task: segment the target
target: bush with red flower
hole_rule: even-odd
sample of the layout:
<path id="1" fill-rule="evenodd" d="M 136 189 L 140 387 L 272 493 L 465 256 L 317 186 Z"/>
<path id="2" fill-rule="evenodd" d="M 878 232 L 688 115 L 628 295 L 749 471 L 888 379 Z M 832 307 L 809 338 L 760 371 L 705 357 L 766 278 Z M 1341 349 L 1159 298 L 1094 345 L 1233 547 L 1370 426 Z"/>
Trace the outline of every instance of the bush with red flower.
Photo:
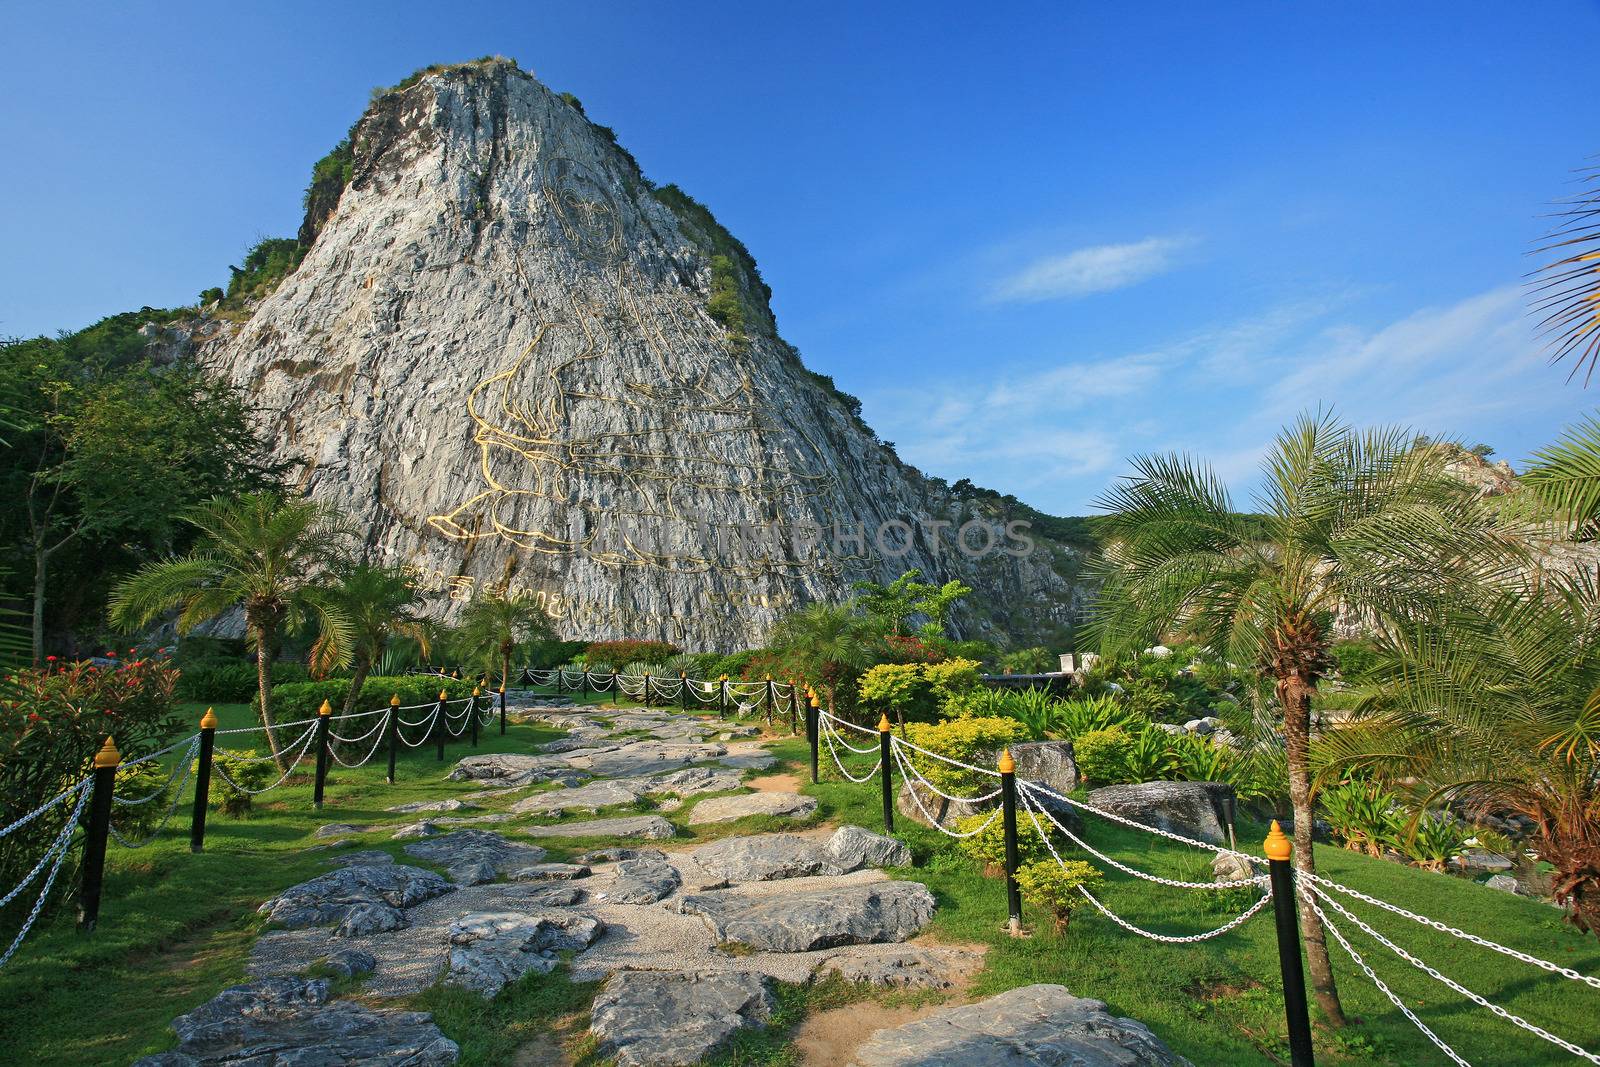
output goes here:
<path id="1" fill-rule="evenodd" d="M 90 772 L 94 756 L 108 735 L 113 737 L 125 761 L 160 749 L 194 727 L 173 714 L 173 690 L 179 673 L 163 661 L 105 656 L 108 666 L 89 661 L 63 663 L 51 657 L 43 669 L 21 669 L 8 676 L 0 694 L 0 825 L 7 825 L 36 808 Z M 6 891 L 31 869 L 59 831 L 71 809 L 64 804 L 0 840 L 0 884 Z M 17 899 L 30 908 L 33 897 L 25 892 Z"/>

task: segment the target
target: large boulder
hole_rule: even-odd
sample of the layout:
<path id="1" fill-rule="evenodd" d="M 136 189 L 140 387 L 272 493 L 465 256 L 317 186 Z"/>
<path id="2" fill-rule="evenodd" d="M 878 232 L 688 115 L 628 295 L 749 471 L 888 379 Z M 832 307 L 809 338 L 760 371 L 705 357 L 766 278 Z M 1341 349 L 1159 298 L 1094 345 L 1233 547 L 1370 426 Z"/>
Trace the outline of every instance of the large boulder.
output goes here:
<path id="1" fill-rule="evenodd" d="M 604 931 L 604 924 L 592 916 L 575 913 L 532 915 L 522 912 L 468 913 L 451 924 L 447 934 L 450 947 L 446 983 L 470 989 L 485 997 L 493 997 L 506 985 L 529 972 L 548 973 L 558 964 L 557 951 L 586 948 Z"/>
<path id="2" fill-rule="evenodd" d="M 652 904 L 671 894 L 680 886 L 681 880 L 678 870 L 664 858 L 643 857 L 621 861 L 617 867 L 615 880 L 605 894 L 605 899 L 611 903 Z"/>
<path id="3" fill-rule="evenodd" d="M 573 767 L 564 756 L 556 755 L 536 755 L 505 753 L 494 753 L 469 756 L 461 759 L 448 775 L 449 780 L 487 783 L 502 787 L 522 786 L 573 773 Z"/>
<path id="4" fill-rule="evenodd" d="M 1145 825 L 1218 845 L 1227 843 L 1224 802 L 1234 799 L 1234 788 L 1226 783 L 1157 781 L 1135 784 L 1108 786 L 1089 792 L 1087 800 L 1090 805 Z"/>
<path id="5" fill-rule="evenodd" d="M 845 872 L 865 867 L 903 867 L 912 865 L 912 857 L 909 847 L 900 841 L 853 825 L 848 825 L 839 828 L 826 843 L 825 850 Z"/>
<path id="6" fill-rule="evenodd" d="M 543 848 L 511 841 L 499 834 L 488 831 L 467 829 L 415 841 L 404 846 L 405 853 L 419 859 L 446 867 L 452 880 L 459 885 L 473 885 L 495 880 L 497 876 L 538 863 L 544 859 L 546 852 Z"/>
<path id="7" fill-rule="evenodd" d="M 707 766 L 692 766 L 675 771 L 633 779 L 619 780 L 619 784 L 643 794 L 672 794 L 685 797 L 714 792 L 725 792 L 741 788 L 742 780 L 739 773 L 732 770 Z"/>
<path id="8" fill-rule="evenodd" d="M 1079 786 L 1079 773 L 1075 761 L 1072 743 L 1068 741 L 1042 741 L 1023 743 L 1011 746 L 1010 751 L 1016 764 L 1016 775 L 1018 779 L 1044 786 L 1065 796 Z"/>
<path id="9" fill-rule="evenodd" d="M 764 897 L 748 897 L 731 890 L 683 896 L 678 903 L 680 913 L 702 915 L 720 943 L 734 943 L 769 952 L 801 952 L 847 945 L 903 941 L 924 928 L 932 918 L 936 902 L 925 886 L 915 882 L 887 881 Z"/>
<path id="10" fill-rule="evenodd" d="M 1188 1067 L 1190 1062 L 1172 1052 L 1140 1022 L 1110 1015 L 1104 1002 L 1074 996 L 1063 986 L 1042 984 L 1018 988 L 976 1003 L 943 1010 L 900 1027 L 876 1031 L 854 1054 L 854 1067 L 953 1067 L 957 1065 L 990 1065 L 1012 1067 Z"/>
<path id="11" fill-rule="evenodd" d="M 927 787 L 913 781 L 903 781 L 896 799 L 896 810 L 902 815 L 924 826 L 950 828 L 959 820 L 970 815 L 988 811 L 995 802 L 991 800 L 980 804 L 944 799 Z"/>
<path id="12" fill-rule="evenodd" d="M 690 813 L 688 821 L 690 825 L 703 825 L 754 816 L 764 816 L 801 819 L 808 818 L 816 812 L 818 805 L 816 798 L 788 792 L 758 792 L 731 796 L 709 798 L 699 801 Z"/>
<path id="13" fill-rule="evenodd" d="M 816 841 L 790 834 L 765 834 L 721 839 L 695 849 L 690 855 L 693 863 L 715 880 L 727 883 L 753 882 L 822 875 L 841 875 L 854 868 L 842 866 L 840 860 Z"/>
<path id="14" fill-rule="evenodd" d="M 275 924 L 292 929 L 341 923 L 356 909 L 375 912 L 398 911 L 454 890 L 455 886 L 436 873 L 411 866 L 392 863 L 348 866 L 295 885 L 263 903 L 258 910 Z"/>
<path id="15" fill-rule="evenodd" d="M 611 976 L 592 1004 L 591 1027 L 601 1055 L 613 1057 L 621 1067 L 693 1067 L 725 1047 L 740 1030 L 759 1025 L 769 1018 L 777 1005 L 766 976 L 737 972 L 696 973 L 683 972 L 620 971 Z"/>
<path id="16" fill-rule="evenodd" d="M 632 840 L 663 840 L 672 838 L 676 831 L 672 824 L 659 815 L 641 815 L 637 816 L 591 820 L 545 826 L 527 826 L 523 832 L 534 837 L 580 838 L 595 837 L 613 837 Z"/>
<path id="17" fill-rule="evenodd" d="M 372 1065 L 379 1067 L 442 1067 L 457 1062 L 459 1047 L 442 1033 L 427 1013 L 375 1010 L 350 1000 L 331 1000 L 328 981 L 296 977 L 277 977 L 228 989 L 171 1024 L 179 1040 L 177 1049 L 138 1060 L 134 1067 L 242 1067 L 259 1064 Z"/>

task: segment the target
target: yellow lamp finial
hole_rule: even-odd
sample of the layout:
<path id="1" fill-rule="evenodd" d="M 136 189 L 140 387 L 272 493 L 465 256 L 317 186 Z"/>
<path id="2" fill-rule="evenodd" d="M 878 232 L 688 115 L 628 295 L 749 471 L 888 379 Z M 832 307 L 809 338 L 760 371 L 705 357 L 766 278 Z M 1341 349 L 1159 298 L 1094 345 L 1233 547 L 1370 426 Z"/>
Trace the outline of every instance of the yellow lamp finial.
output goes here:
<path id="1" fill-rule="evenodd" d="M 208 707 L 200 721 L 200 725 L 201 729 L 215 729 L 218 725 L 219 721 L 212 707 Z"/>
<path id="2" fill-rule="evenodd" d="M 887 733 L 892 729 L 892 725 L 889 720 L 886 713 L 882 713 L 877 729 L 881 733 Z"/>
<path id="3" fill-rule="evenodd" d="M 1291 841 L 1283 832 L 1278 822 L 1274 819 L 1271 823 L 1269 833 L 1264 842 L 1264 852 L 1269 860 L 1280 861 L 1287 861 L 1291 858 L 1293 845 Z"/>
<path id="4" fill-rule="evenodd" d="M 390 703 L 391 707 L 400 707 L 401 700 L 398 693 L 394 693 L 391 698 Z"/>
<path id="5" fill-rule="evenodd" d="M 1015 761 L 1008 748 L 1003 749 L 998 760 L 998 769 L 1001 774 L 1014 774 L 1016 767 Z"/>
<path id="6" fill-rule="evenodd" d="M 472 694 L 475 699 L 481 695 L 481 687 L 475 686 Z"/>
<path id="7" fill-rule="evenodd" d="M 438 699 L 441 701 L 447 701 L 447 690 L 441 689 L 438 695 Z"/>
<path id="8" fill-rule="evenodd" d="M 332 710 L 330 702 L 325 698 L 318 710 L 318 716 L 332 716 Z"/>
<path id="9" fill-rule="evenodd" d="M 94 765 L 97 769 L 118 766 L 121 761 L 121 755 L 115 745 L 112 737 L 108 735 L 103 745 L 94 758 Z"/>

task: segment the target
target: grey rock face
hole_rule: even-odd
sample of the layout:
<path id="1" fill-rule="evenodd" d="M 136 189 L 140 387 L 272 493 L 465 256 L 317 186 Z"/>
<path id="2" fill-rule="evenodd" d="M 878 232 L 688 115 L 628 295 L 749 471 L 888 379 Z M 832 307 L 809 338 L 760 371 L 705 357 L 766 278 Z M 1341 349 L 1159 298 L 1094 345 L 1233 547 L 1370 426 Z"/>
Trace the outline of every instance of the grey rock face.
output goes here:
<path id="1" fill-rule="evenodd" d="M 1456 858 L 1452 863 L 1470 871 L 1499 873 L 1511 870 L 1515 865 L 1511 858 L 1498 854 L 1486 852 L 1472 852 Z"/>
<path id="2" fill-rule="evenodd" d="M 909 847 L 897 840 L 856 826 L 842 826 L 828 841 L 825 848 L 845 872 L 864 867 L 902 867 L 911 865 L 912 857 Z"/>
<path id="3" fill-rule="evenodd" d="M 1110 786 L 1091 791 L 1087 799 L 1091 805 L 1147 825 L 1214 844 L 1226 844 L 1226 833 L 1223 818 L 1223 799 L 1233 797 L 1233 787 L 1224 783 L 1159 781 L 1136 784 Z"/>
<path id="4" fill-rule="evenodd" d="M 717 759 L 726 753 L 725 747 L 717 744 L 686 744 L 642 739 L 608 751 L 579 753 L 567 757 L 571 764 L 597 777 L 624 778 L 658 774 Z"/>
<path id="5" fill-rule="evenodd" d="M 1016 765 L 1017 778 L 1044 786 L 1064 795 L 1079 787 L 1079 775 L 1071 743 L 1067 741 L 1022 742 L 1009 748 Z"/>
<path id="6" fill-rule="evenodd" d="M 547 973 L 557 965 L 556 952 L 563 949 L 582 949 L 592 943 L 605 927 L 596 917 L 577 914 L 530 915 L 514 912 L 465 914 L 450 926 L 448 936 L 450 947 L 447 983 L 470 989 L 485 997 L 494 997 L 504 986 L 531 971 Z"/>
<path id="7" fill-rule="evenodd" d="M 925 826 L 940 826 L 950 829 L 960 819 L 987 810 L 991 803 L 979 804 L 946 800 L 918 783 L 908 781 L 903 783 L 896 797 L 896 810 L 906 817 Z"/>
<path id="8" fill-rule="evenodd" d="M 331 954 L 322 962 L 326 968 L 341 977 L 352 978 L 371 973 L 377 965 L 376 958 L 369 953 L 356 949 L 344 949 Z"/>
<path id="9" fill-rule="evenodd" d="M 176 1019 L 172 1025 L 179 1039 L 178 1049 L 138 1060 L 135 1067 L 242 1067 L 259 1064 L 374 1065 L 381 1067 L 442 1067 L 457 1062 L 459 1050 L 424 1013 L 374 1010 L 350 1000 L 330 1001 L 327 981 L 282 976 L 228 989 L 193 1011 Z"/>
<path id="10" fill-rule="evenodd" d="M 842 860 L 814 841 L 789 834 L 764 834 L 723 839 L 711 842 L 694 850 L 690 856 L 695 864 L 712 876 L 726 883 L 754 882 L 820 875 L 840 875 L 855 868 L 844 866 Z"/>
<path id="11" fill-rule="evenodd" d="M 587 865 L 567 863 L 550 862 L 537 864 L 515 870 L 509 873 L 511 878 L 518 881 L 564 881 L 588 877 L 592 871 Z"/>
<path id="12" fill-rule="evenodd" d="M 733 790 L 741 787 L 741 777 L 736 771 L 712 767 L 692 766 L 681 770 L 640 778 L 621 780 L 618 784 L 647 795 L 670 794 L 686 797 L 707 793 Z"/>
<path id="13" fill-rule="evenodd" d="M 747 898 L 728 890 L 685 896 L 678 901 L 680 912 L 702 916 L 720 942 L 742 944 L 767 952 L 800 952 L 846 945 L 902 941 L 921 930 L 931 920 L 936 905 L 930 892 L 921 883 L 890 881 L 797 893 L 777 897 Z"/>
<path id="14" fill-rule="evenodd" d="M 763 1023 L 777 1006 L 766 978 L 760 975 L 734 972 L 704 973 L 624 971 L 612 975 L 594 1001 L 591 1025 L 602 1055 L 613 1056 L 622 1067 L 693 1067 L 724 1047 L 739 1030 Z"/>
<path id="15" fill-rule="evenodd" d="M 400 909 L 382 902 L 352 904 L 332 932 L 332 936 L 339 938 L 362 937 L 404 928 L 408 924 L 404 914 Z"/>
<path id="16" fill-rule="evenodd" d="M 640 858 L 622 861 L 617 868 L 617 879 L 606 893 L 606 899 L 611 902 L 635 904 L 652 904 L 671 894 L 682 883 L 678 870 L 664 859 Z"/>
<path id="17" fill-rule="evenodd" d="M 413 842 L 403 847 L 408 855 L 446 867 L 452 880 L 461 885 L 474 885 L 493 880 L 500 874 L 538 863 L 544 859 L 547 851 L 539 847 L 511 841 L 494 832 L 466 829 Z"/>
<path id="18" fill-rule="evenodd" d="M 812 974 L 819 979 L 835 972 L 848 981 L 887 987 L 913 989 L 949 989 L 962 973 L 975 969 L 981 959 L 980 953 L 951 949 L 924 949 L 908 947 L 889 952 L 879 950 L 865 951 L 856 946 L 831 953 L 819 961 Z"/>
<path id="19" fill-rule="evenodd" d="M 1035 985 L 1015 989 L 973 1004 L 947 1009 L 901 1027 L 877 1031 L 855 1054 L 855 1067 L 952 1067 L 956 1064 L 989 1067 L 1188 1067 L 1190 1062 L 1174 1054 L 1140 1022 L 1111 1016 L 1102 1001 L 1076 997 L 1059 985 Z"/>
<path id="20" fill-rule="evenodd" d="M 305 260 L 235 333 L 199 344 L 197 356 L 245 389 L 310 497 L 341 507 L 386 561 L 412 565 L 447 612 L 497 581 L 539 597 L 562 631 L 597 638 L 652 637 L 719 650 L 758 644 L 774 619 L 800 602 L 844 600 L 854 579 L 888 580 L 913 567 L 969 582 L 999 638 L 1049 632 L 1075 610 L 1073 588 L 1050 568 L 1051 551 L 968 559 L 945 529 L 936 546 L 920 535 L 902 557 L 882 554 L 869 532 L 911 515 L 961 523 L 965 500 L 898 461 L 835 393 L 815 381 L 779 338 L 756 273 L 735 256 L 736 285 L 746 321 L 738 338 L 707 312 L 716 242 L 643 182 L 634 164 L 576 109 L 509 63 L 447 68 L 378 98 L 353 133 L 352 179 L 320 224 Z M 869 531 L 865 543 L 816 552 L 804 532 L 835 527 Z M 700 523 L 766 532 L 778 515 L 777 537 L 717 541 Z M 961 604 L 955 625 L 971 633 L 980 613 Z M 193 330 L 203 337 L 218 319 L 203 319 Z"/>
<path id="21" fill-rule="evenodd" d="M 550 826 L 533 826 L 525 828 L 524 832 L 533 837 L 616 837 L 626 839 L 663 840 L 674 836 L 675 830 L 670 822 L 658 815 L 643 815 L 639 816 L 582 821 Z"/>
<path id="22" fill-rule="evenodd" d="M 259 910 L 273 922 L 291 929 L 342 922 L 353 908 L 365 905 L 385 905 L 394 909 L 403 909 L 451 891 L 456 888 L 436 873 L 413 867 L 391 863 L 386 865 L 357 865 L 333 871 L 292 887 L 261 905 Z"/>
<path id="23" fill-rule="evenodd" d="M 1495 874 L 1486 880 L 1484 884 L 1491 889 L 1521 895 L 1522 891 L 1520 884 L 1515 877 L 1507 874 Z"/>
<path id="24" fill-rule="evenodd" d="M 576 857 L 577 862 L 587 864 L 611 863 L 644 857 L 664 859 L 666 854 L 657 848 L 632 848 L 615 846 L 587 851 Z"/>
<path id="25" fill-rule="evenodd" d="M 519 814 L 556 814 L 572 811 L 593 812 L 602 807 L 634 803 L 640 795 L 623 783 L 606 780 L 599 780 L 571 789 L 558 789 L 530 796 L 516 802 L 507 810 Z"/>
<path id="26" fill-rule="evenodd" d="M 793 793 L 779 792 L 761 792 L 742 795 L 708 798 L 697 803 L 689 815 L 689 825 L 700 825 L 728 821 L 757 815 L 788 818 L 805 818 L 817 812 L 816 798 Z"/>

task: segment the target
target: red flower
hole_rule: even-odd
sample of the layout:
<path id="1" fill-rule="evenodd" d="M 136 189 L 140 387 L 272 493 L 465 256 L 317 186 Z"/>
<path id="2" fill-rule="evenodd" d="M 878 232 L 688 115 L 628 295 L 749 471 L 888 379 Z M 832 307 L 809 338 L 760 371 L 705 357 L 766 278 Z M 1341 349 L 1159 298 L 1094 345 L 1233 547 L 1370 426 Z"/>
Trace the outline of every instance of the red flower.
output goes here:
<path id="1" fill-rule="evenodd" d="M 46 656 L 47 662 L 56 662 L 57 657 L 53 655 Z"/>
<path id="2" fill-rule="evenodd" d="M 117 653 L 114 651 L 108 651 L 106 654 L 107 658 L 116 658 Z"/>
<path id="3" fill-rule="evenodd" d="M 30 712 L 28 716 L 29 720 L 34 722 L 40 721 L 40 716 L 35 712 Z"/>

